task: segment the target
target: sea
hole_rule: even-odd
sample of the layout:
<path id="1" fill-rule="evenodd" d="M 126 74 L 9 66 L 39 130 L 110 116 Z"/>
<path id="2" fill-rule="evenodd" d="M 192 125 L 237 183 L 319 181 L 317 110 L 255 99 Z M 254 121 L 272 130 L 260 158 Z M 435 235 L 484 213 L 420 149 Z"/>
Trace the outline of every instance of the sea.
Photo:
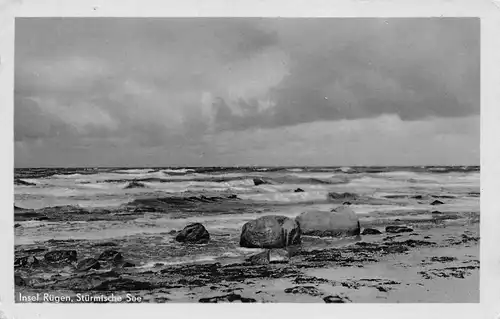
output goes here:
<path id="1" fill-rule="evenodd" d="M 158 264 L 173 264 L 211 261 L 232 258 L 241 258 L 249 254 L 251 250 L 239 247 L 239 237 L 243 223 L 264 215 L 282 215 L 294 218 L 306 210 L 331 210 L 339 204 L 331 201 L 329 193 L 350 193 L 372 199 L 362 202 L 355 202 L 350 206 L 358 215 L 362 224 L 384 213 L 391 218 L 403 219 L 408 215 L 426 217 L 437 209 L 445 213 L 479 212 L 480 166 L 446 166 L 372 167 L 197 167 L 107 168 L 31 168 L 15 169 L 14 206 L 36 210 L 49 207 L 72 206 L 92 210 L 102 210 L 103 215 L 112 210 L 116 210 L 138 199 L 153 198 L 173 199 L 167 211 L 145 212 L 135 219 L 102 221 L 21 221 L 22 226 L 15 229 L 15 245 L 41 244 L 49 240 L 81 240 L 96 241 L 111 240 L 129 248 L 130 254 L 141 267 L 152 267 Z M 176 231 L 193 222 L 201 222 L 211 234 L 211 242 L 199 247 L 188 247 L 176 242 L 169 232 Z M 216 203 L 204 200 L 208 198 L 220 198 Z M 442 201 L 438 208 L 432 204 L 435 200 Z M 141 187 L 134 187 L 132 182 L 139 183 Z M 189 201 L 188 206 L 183 200 Z"/>

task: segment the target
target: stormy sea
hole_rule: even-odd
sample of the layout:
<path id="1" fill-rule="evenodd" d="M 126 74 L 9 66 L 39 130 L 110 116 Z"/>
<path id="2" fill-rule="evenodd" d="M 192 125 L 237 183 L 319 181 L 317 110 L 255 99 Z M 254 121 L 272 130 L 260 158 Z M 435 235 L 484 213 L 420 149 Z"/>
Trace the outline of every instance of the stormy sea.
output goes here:
<path id="1" fill-rule="evenodd" d="M 99 294 L 131 294 L 141 302 L 398 302 L 479 302 L 479 226 L 480 168 L 476 166 L 421 166 L 415 167 L 243 167 L 125 168 L 43 168 L 15 169 L 14 178 L 15 268 L 16 301 L 25 301 L 21 296 L 50 292 L 54 295 L 85 294 L 92 296 Z M 268 214 L 295 218 L 306 210 L 329 211 L 340 206 L 348 206 L 359 218 L 360 234 L 353 237 L 303 236 L 299 250 L 266 263 L 252 262 L 251 256 L 258 255 L 266 249 L 241 247 L 240 238 L 244 224 Z M 194 223 L 202 223 L 210 238 L 202 243 L 188 243 L 175 240 L 180 231 Z"/>

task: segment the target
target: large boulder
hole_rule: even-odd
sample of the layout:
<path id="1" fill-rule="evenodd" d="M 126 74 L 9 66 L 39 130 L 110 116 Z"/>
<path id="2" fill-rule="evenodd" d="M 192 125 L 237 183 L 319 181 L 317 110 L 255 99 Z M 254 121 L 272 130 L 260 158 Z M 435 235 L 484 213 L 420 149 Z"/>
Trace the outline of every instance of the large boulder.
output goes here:
<path id="1" fill-rule="evenodd" d="M 176 236 L 175 240 L 179 242 L 191 243 L 202 244 L 207 243 L 210 239 L 210 235 L 204 226 L 200 223 L 194 223 L 187 226 L 181 231 Z"/>
<path id="2" fill-rule="evenodd" d="M 359 220 L 355 212 L 349 206 L 340 206 L 330 211 L 311 211 L 305 212 L 298 216 L 296 219 L 300 226 L 303 235 L 307 235 L 325 237 L 333 237 L 356 236 L 360 235 L 360 225 Z"/>
<path id="3" fill-rule="evenodd" d="M 270 216 L 264 216 L 244 224 L 240 238 L 240 246 L 248 248 L 282 248 L 295 245 L 300 244 L 301 229 L 298 223 L 292 219 L 284 216 L 268 215 Z"/>

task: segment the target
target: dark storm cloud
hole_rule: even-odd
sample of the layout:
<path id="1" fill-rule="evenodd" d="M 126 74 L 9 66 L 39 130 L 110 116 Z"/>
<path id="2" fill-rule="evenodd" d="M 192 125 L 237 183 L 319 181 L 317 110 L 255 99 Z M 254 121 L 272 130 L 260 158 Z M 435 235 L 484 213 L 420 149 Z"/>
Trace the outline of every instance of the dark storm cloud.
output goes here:
<path id="1" fill-rule="evenodd" d="M 416 120 L 429 117 L 459 117 L 479 113 L 479 21 L 475 19 L 389 19 L 384 21 L 376 19 L 343 19 L 324 21 L 316 20 L 285 21 L 280 25 L 282 40 L 281 46 L 290 56 L 292 61 L 289 73 L 279 85 L 270 89 L 269 94 L 276 104 L 275 108 L 262 113 L 249 111 L 245 117 L 231 116 L 230 108 L 221 100 L 216 101 L 220 128 L 244 129 L 253 125 L 266 127 L 283 126 L 328 119 L 334 120 L 372 117 L 384 114 L 397 114 L 402 120 Z M 292 29 L 300 29 L 301 48 L 293 39 Z M 246 109 L 249 103 L 239 101 L 240 105 Z"/>
<path id="2" fill-rule="evenodd" d="M 144 148 L 183 148 L 202 153 L 211 151 L 210 140 L 220 133 L 260 128 L 285 129 L 301 124 L 331 121 L 333 125 L 342 119 L 363 120 L 392 114 L 406 123 L 434 118 L 456 118 L 479 114 L 479 19 L 460 18 L 430 19 L 347 19 L 331 18 L 309 19 L 207 18 L 17 18 L 16 24 L 15 107 L 15 140 L 22 144 L 23 153 L 29 154 L 32 142 L 43 148 L 44 141 L 55 147 L 86 149 L 92 154 L 107 152 L 106 146 L 126 148 L 131 152 Z"/>

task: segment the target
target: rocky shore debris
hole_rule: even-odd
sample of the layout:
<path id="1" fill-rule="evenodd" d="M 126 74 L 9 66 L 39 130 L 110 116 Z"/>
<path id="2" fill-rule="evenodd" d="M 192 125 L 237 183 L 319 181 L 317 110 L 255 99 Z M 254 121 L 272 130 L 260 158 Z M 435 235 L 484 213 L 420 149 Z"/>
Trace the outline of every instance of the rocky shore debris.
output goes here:
<path id="1" fill-rule="evenodd" d="M 253 255 L 247 258 L 246 261 L 254 265 L 262 265 L 269 264 L 270 262 L 270 250 L 266 250 L 266 251 Z"/>
<path id="2" fill-rule="evenodd" d="M 457 259 L 456 257 L 444 256 L 435 256 L 430 258 L 430 261 L 435 262 L 440 262 L 442 263 L 456 261 Z"/>
<path id="3" fill-rule="evenodd" d="M 240 246 L 247 248 L 281 248 L 301 244 L 301 228 L 295 220 L 284 216 L 272 215 L 267 215 L 248 222 L 243 225 L 240 240 Z"/>
<path id="4" fill-rule="evenodd" d="M 200 244 L 204 244 L 210 241 L 210 235 L 204 226 L 200 223 L 194 223 L 188 225 L 176 235 L 175 240 L 179 242 L 187 243 Z"/>
<path id="5" fill-rule="evenodd" d="M 438 269 L 431 269 L 418 272 L 425 279 L 433 279 L 437 277 L 444 278 L 454 277 L 455 278 L 464 279 L 466 275 L 470 275 L 472 270 L 478 269 L 480 267 L 477 265 L 468 265 L 470 266 L 453 267 L 449 267 Z"/>
<path id="6" fill-rule="evenodd" d="M 348 205 L 342 205 L 329 212 L 327 211 L 310 211 L 300 214 L 296 219 L 297 223 L 299 224 L 303 235 L 326 237 L 341 237 L 356 236 L 360 235 L 360 222 L 355 212 Z"/>
<path id="7" fill-rule="evenodd" d="M 353 201 L 358 199 L 359 197 L 359 195 L 352 193 L 347 192 L 341 193 L 331 192 L 329 193 L 328 194 L 328 199 L 336 201 L 340 201 L 351 200 Z"/>
<path id="8" fill-rule="evenodd" d="M 413 232 L 413 229 L 409 227 L 405 226 L 386 226 L 386 229 L 385 229 L 387 233 L 400 233 L 409 232 Z"/>
<path id="9" fill-rule="evenodd" d="M 21 257 L 15 258 L 14 265 L 14 267 L 31 267 L 36 266 L 40 264 L 40 262 L 36 257 L 32 256 L 25 256 Z"/>
<path id="10" fill-rule="evenodd" d="M 118 251 L 111 249 L 109 249 L 104 251 L 99 255 L 98 260 L 103 261 L 119 262 L 123 260 L 123 258 L 122 254 Z"/>
<path id="11" fill-rule="evenodd" d="M 289 249 L 287 246 L 287 249 L 270 249 L 269 252 L 269 257 L 270 263 L 285 263 L 289 262 L 294 253 L 294 250 L 290 247 Z"/>
<path id="12" fill-rule="evenodd" d="M 235 302 L 250 303 L 254 303 L 258 301 L 256 299 L 243 297 L 241 295 L 232 293 L 231 294 L 220 296 L 204 298 L 199 299 L 200 304 L 201 303 L 209 303 L 230 302 Z"/>
<path id="13" fill-rule="evenodd" d="M 290 286 L 281 288 L 288 294 L 306 294 L 328 303 L 339 303 L 350 302 L 349 298 L 338 295 L 330 295 L 325 291 L 320 290 L 319 284 L 344 287 L 349 289 L 372 288 L 376 291 L 387 292 L 401 282 L 390 279 L 373 278 L 345 279 L 338 281 L 306 275 L 304 271 L 315 268 L 342 267 L 362 267 L 368 263 L 380 261 L 385 255 L 406 253 L 412 248 L 435 246 L 434 242 L 420 240 L 408 239 L 399 241 L 383 242 L 358 242 L 341 247 L 332 247 L 313 250 L 298 250 L 293 257 L 293 262 L 289 261 L 291 247 L 270 249 L 250 257 L 250 262 L 226 264 L 219 263 L 179 265 L 164 265 L 148 270 L 128 270 L 125 262 L 117 268 L 109 263 L 90 258 L 81 259 L 77 266 L 60 271 L 46 279 L 38 278 L 33 268 L 18 268 L 15 275 L 22 279 L 16 279 L 16 286 L 26 285 L 31 289 L 64 289 L 74 291 L 129 291 L 133 290 L 150 291 L 161 289 L 208 287 L 217 295 L 200 299 L 199 302 L 254 302 L 234 293 L 236 283 L 247 284 L 254 280 L 286 279 L 292 282 Z M 478 263 L 440 269 L 430 269 L 419 274 L 425 279 L 437 277 L 465 277 L 478 266 Z M 111 248 L 101 253 L 104 259 L 112 261 L 119 252 Z M 93 265 L 95 260 L 101 265 L 99 271 L 92 271 L 92 266 L 85 272 L 79 265 Z M 88 256 L 96 245 L 88 242 L 88 251 L 83 251 L 81 256 Z M 82 247 L 82 243 L 78 241 L 65 241 L 64 245 Z M 428 259 L 433 262 L 448 262 L 447 256 Z M 24 249 L 17 252 L 28 251 Z"/>
<path id="14" fill-rule="evenodd" d="M 313 286 L 295 286 L 297 287 L 287 288 L 283 291 L 286 293 L 299 294 L 305 294 L 310 295 L 315 297 L 323 295 L 324 293 L 322 292 L 317 288 Z"/>
<path id="15" fill-rule="evenodd" d="M 365 228 L 361 234 L 362 235 L 378 235 L 383 233 L 377 229 L 371 228 Z"/>
<path id="16" fill-rule="evenodd" d="M 25 279 L 20 276 L 19 274 L 15 274 L 14 276 L 14 280 L 15 286 L 25 286 L 26 284 L 26 283 Z"/>
<path id="17" fill-rule="evenodd" d="M 77 251 L 75 250 L 53 250 L 55 251 L 50 251 L 45 254 L 44 256 L 44 260 L 49 263 L 61 263 L 59 264 L 76 262 L 77 260 Z"/>
<path id="18" fill-rule="evenodd" d="M 80 261 L 79 261 L 76 267 L 76 270 L 79 271 L 87 271 L 93 269 L 97 270 L 100 269 L 100 264 L 98 260 L 94 258 L 86 258 Z"/>

